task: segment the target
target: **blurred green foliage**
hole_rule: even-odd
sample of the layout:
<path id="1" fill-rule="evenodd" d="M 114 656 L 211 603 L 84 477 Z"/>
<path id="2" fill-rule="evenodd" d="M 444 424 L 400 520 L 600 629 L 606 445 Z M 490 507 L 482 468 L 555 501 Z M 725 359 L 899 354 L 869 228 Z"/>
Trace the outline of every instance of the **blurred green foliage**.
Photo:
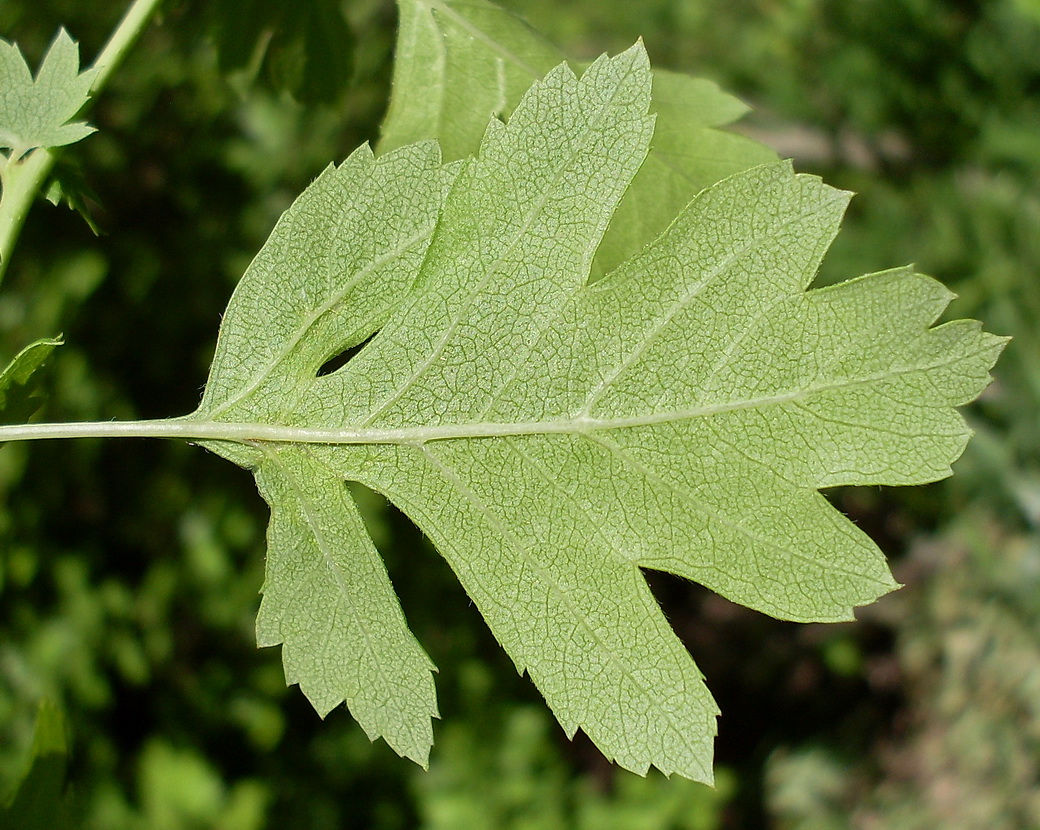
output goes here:
<path id="1" fill-rule="evenodd" d="M 860 191 L 820 277 L 822 282 L 913 261 L 961 294 L 949 314 L 980 317 L 995 333 L 1015 335 L 983 400 L 967 413 L 977 434 L 950 483 L 900 491 L 852 490 L 830 495 L 891 553 L 905 590 L 864 611 L 856 626 L 791 626 L 742 610 L 684 583 L 654 576 L 656 592 L 721 699 L 720 789 L 615 772 L 585 741 L 565 742 L 530 686 L 515 674 L 442 562 L 413 528 L 372 493 L 359 492 L 413 629 L 438 665 L 443 721 L 428 775 L 366 738 L 342 709 L 321 723 L 296 689 L 285 689 L 277 651 L 255 651 L 252 630 L 262 576 L 265 511 L 247 475 L 194 448 L 156 442 L 40 443 L 0 449 L 0 794 L 21 778 L 31 751 L 39 700 L 57 701 L 71 728 L 69 773 L 90 828 L 447 828 L 627 828 L 1031 827 L 1040 810 L 1040 131 L 1040 12 L 1035 0 L 649 0 L 636 4 L 509 0 L 514 7 L 576 58 L 624 48 L 641 34 L 657 64 L 710 77 L 756 107 L 742 127 L 830 183 Z M 68 151 L 99 238 L 72 212 L 41 201 L 31 214 L 0 298 L 0 366 L 34 340 L 64 332 L 67 343 L 50 356 L 42 378 L 48 420 L 168 416 L 195 408 L 212 351 L 220 308 L 282 209 L 326 164 L 376 136 L 388 92 L 394 9 L 382 1 L 315 2 L 349 27 L 339 54 L 295 52 L 315 27 L 283 31 L 289 73 L 263 63 L 275 38 L 261 4 L 241 29 L 230 0 L 170 0 L 90 114 L 100 131 Z M 33 63 L 62 23 L 93 57 L 125 7 L 122 0 L 6 0 L 0 7 L 0 35 L 18 41 Z M 321 59 L 317 88 L 302 88 L 300 55 Z"/>
<path id="2" fill-rule="evenodd" d="M 879 826 L 909 830 L 990 828 L 1008 830 L 1034 827 L 1040 811 L 1040 642 L 1040 539 L 1033 533 L 1015 532 L 977 508 L 955 518 L 940 535 L 917 541 L 902 567 L 911 584 L 898 599 L 899 636 L 896 651 L 908 700 L 896 732 L 880 744 L 873 764 L 849 757 L 823 741 L 775 751 L 767 763 L 770 806 L 779 827 L 803 830 Z"/>
<path id="3" fill-rule="evenodd" d="M 64 716 L 54 704 L 45 699 L 39 705 L 34 726 L 33 742 L 26 767 L 13 792 L 4 795 L 0 801 L 0 824 L 8 830 L 64 830 L 77 827 L 75 798 L 66 786 L 66 769 L 68 754 L 68 739 Z"/>

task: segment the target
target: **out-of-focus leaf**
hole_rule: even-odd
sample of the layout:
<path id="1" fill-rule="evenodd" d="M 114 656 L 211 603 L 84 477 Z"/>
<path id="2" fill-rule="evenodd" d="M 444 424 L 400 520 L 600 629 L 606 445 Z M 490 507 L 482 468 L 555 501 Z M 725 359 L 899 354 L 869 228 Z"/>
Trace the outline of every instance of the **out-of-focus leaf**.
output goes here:
<path id="1" fill-rule="evenodd" d="M 62 203 L 82 217 L 95 236 L 100 236 L 100 230 L 91 213 L 89 202 L 97 203 L 100 199 L 86 181 L 78 165 L 68 162 L 65 157 L 60 157 L 57 161 L 44 197 L 52 204 L 56 206 Z"/>
<path id="2" fill-rule="evenodd" d="M 71 799 L 66 794 L 65 787 L 68 750 L 64 715 L 54 704 L 44 701 L 39 707 L 28 769 L 16 791 L 0 809 L 0 826 L 6 830 L 70 830 L 81 825 Z"/>
<path id="3" fill-rule="evenodd" d="M 207 21 L 207 32 L 215 39 L 221 68 L 226 72 L 244 71 L 250 80 L 261 79 L 275 90 L 285 91 L 301 102 L 310 104 L 334 102 L 353 78 L 355 41 L 341 0 L 312 0 L 299 4 L 284 3 L 277 0 L 215 0 L 202 6 L 203 19 Z"/>
<path id="4" fill-rule="evenodd" d="M 506 119 L 520 98 L 532 84 L 564 59 L 564 55 L 552 44 L 512 14 L 488 2 L 427 2 L 423 0 L 398 0 L 400 18 L 394 68 L 392 98 L 381 130 L 380 153 L 424 139 L 437 138 L 446 162 L 475 153 L 491 117 Z"/>

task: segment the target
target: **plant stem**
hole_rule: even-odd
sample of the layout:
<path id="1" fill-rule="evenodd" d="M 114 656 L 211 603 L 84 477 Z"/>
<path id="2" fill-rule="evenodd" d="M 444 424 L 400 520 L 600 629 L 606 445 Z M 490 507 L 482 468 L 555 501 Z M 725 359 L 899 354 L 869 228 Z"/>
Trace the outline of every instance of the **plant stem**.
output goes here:
<path id="1" fill-rule="evenodd" d="M 456 439 L 498 438 L 534 434 L 569 434 L 631 426 L 631 419 L 604 420 L 581 418 L 509 423 L 500 422 L 429 425 L 388 428 L 365 426 L 324 429 L 273 424 L 230 422 L 203 420 L 189 416 L 180 418 L 133 421 L 113 421 L 0 425 L 0 442 L 51 439 L 94 438 L 160 438 L 193 441 L 224 441 L 244 444 L 275 443 L 346 445 L 386 444 L 420 446 L 429 442 Z"/>
<path id="2" fill-rule="evenodd" d="M 397 428 L 353 427 L 326 429 L 258 423 L 244 423 L 200 420 L 190 417 L 169 419 L 0 425 L 0 442 L 52 439 L 96 438 L 157 438 L 193 441 L 223 441 L 246 444 L 277 443 L 344 445 L 365 445 L 378 444 L 419 445 L 432 441 L 462 438 L 484 438 L 531 434 L 571 433 L 589 428 L 610 428 L 614 424 L 591 420 L 567 420 L 540 422 L 496 423 L 401 427 Z"/>
<path id="3" fill-rule="evenodd" d="M 52 152 L 41 148 L 20 160 L 8 159 L 4 169 L 2 179 L 3 191 L 0 195 L 0 282 L 3 278 L 17 238 L 36 193 L 54 163 L 54 156 Z"/>
<path id="4" fill-rule="evenodd" d="M 134 0 L 91 67 L 98 71 L 91 88 L 92 94 L 100 91 L 138 37 L 162 0 Z"/>
<path id="5" fill-rule="evenodd" d="M 264 426 L 195 421 L 184 419 L 154 419 L 156 420 L 44 423 L 17 425 L 0 425 L 0 442 L 49 439 L 92 438 L 165 438 L 187 440 L 228 440 L 242 442 L 253 440 L 272 440 L 263 432 L 271 432 L 270 426 L 265 430 Z"/>
<path id="6" fill-rule="evenodd" d="M 4 276 L 16 241 L 34 198 L 54 165 L 56 158 L 55 150 L 39 148 L 18 160 L 9 159 L 2 172 L 3 191 L 0 195 L 0 282 Z M 162 0 L 134 0 L 92 66 L 97 72 L 90 90 L 95 95 L 101 91 L 108 79 L 139 35 L 159 4 Z"/>

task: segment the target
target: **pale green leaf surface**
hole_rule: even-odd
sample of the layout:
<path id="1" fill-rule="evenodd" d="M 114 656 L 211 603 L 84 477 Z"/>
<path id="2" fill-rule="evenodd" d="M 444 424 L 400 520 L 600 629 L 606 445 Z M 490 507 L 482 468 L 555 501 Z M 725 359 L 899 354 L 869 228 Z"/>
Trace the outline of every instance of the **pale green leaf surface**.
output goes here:
<path id="1" fill-rule="evenodd" d="M 409 630 L 382 561 L 343 482 L 314 459 L 307 447 L 271 452 L 257 468 L 258 487 L 272 509 L 268 538 L 270 549 L 262 603 L 257 620 L 257 640 L 260 647 L 284 644 L 283 659 L 287 683 L 298 683 L 322 717 L 344 700 L 371 739 L 383 736 L 396 750 L 426 767 L 433 740 L 431 718 L 438 715 L 431 671 L 436 669 Z"/>
<path id="2" fill-rule="evenodd" d="M 60 29 L 43 60 L 34 80 L 18 46 L 0 39 L 0 147 L 10 148 L 15 159 L 33 148 L 62 146 L 81 140 L 95 129 L 84 122 L 70 121 L 88 100 L 91 85 L 95 74 L 94 70 L 79 71 L 79 48 L 65 30 Z"/>
<path id="3" fill-rule="evenodd" d="M 647 161 L 640 169 L 613 217 L 607 234 L 597 254 L 593 274 L 594 278 L 613 270 L 661 232 L 698 192 L 723 178 L 751 167 L 777 160 L 772 150 L 750 139 L 718 128 L 735 121 L 746 112 L 746 107 L 710 81 L 657 69 L 653 79 L 652 110 L 656 115 L 656 128 Z"/>
<path id="4" fill-rule="evenodd" d="M 364 150 L 319 179 L 283 219 L 236 292 L 226 315 L 203 405 L 193 418 L 274 427 L 279 434 L 213 448 L 253 468 L 274 512 L 259 641 L 285 644 L 287 674 L 325 711 L 342 694 L 371 735 L 394 733 L 421 758 L 432 703 L 423 691 L 429 665 L 407 647 L 404 621 L 341 481 L 355 480 L 388 496 L 434 541 L 519 669 L 529 673 L 568 734 L 582 728 L 610 759 L 642 773 L 650 766 L 709 782 L 717 710 L 699 671 L 664 619 L 639 568 L 655 568 L 692 578 L 738 602 L 788 620 L 841 620 L 896 586 L 878 548 L 817 492 L 836 484 L 921 482 L 947 476 L 969 433 L 954 407 L 979 394 L 1003 342 L 965 321 L 929 328 L 951 296 L 937 283 L 903 268 L 817 291 L 805 291 L 838 227 L 848 196 L 777 162 L 730 176 L 701 193 L 656 240 L 601 281 L 588 282 L 595 251 L 653 137 L 648 61 L 640 44 L 620 56 L 595 62 L 579 79 L 563 64 L 529 89 L 505 124 L 492 118 L 477 156 L 441 172 L 430 145 L 409 146 L 375 159 Z M 315 376 L 325 358 L 374 335 L 340 370 Z M 403 658 L 380 662 L 382 653 L 412 654 L 406 678 L 386 681 Z M 406 690 L 386 699 L 379 691 L 395 684 Z"/>
<path id="5" fill-rule="evenodd" d="M 290 423 L 326 360 L 368 338 L 412 290 L 456 166 L 441 167 L 437 144 L 425 141 L 375 159 L 365 145 L 338 167 L 328 167 L 285 213 L 238 285 L 224 320 L 211 374 L 200 409 L 210 419 L 266 423 Z M 261 492 L 273 507 L 264 597 L 256 627 L 260 646 L 282 644 L 287 682 L 297 683 L 323 716 L 343 700 L 370 737 L 383 736 L 395 750 L 425 765 L 432 740 L 430 719 L 437 711 L 430 661 L 408 629 L 384 567 L 339 476 L 332 476 L 313 461 L 307 448 L 282 448 L 279 453 L 217 441 L 206 446 L 239 463 L 256 469 Z"/>
<path id="6" fill-rule="evenodd" d="M 507 117 L 530 85 L 563 60 L 563 54 L 520 19 L 485 0 L 397 0 L 400 17 L 392 95 L 379 146 L 381 152 L 426 138 L 438 138 L 447 160 L 469 156 L 477 150 L 489 119 Z M 747 108 L 712 82 L 658 69 L 654 73 L 651 111 L 657 114 L 656 129 L 648 156 L 619 206 L 593 263 L 593 279 L 611 270 L 653 239 L 701 189 L 731 174 L 777 159 L 771 150 L 747 138 L 719 129 L 742 116 Z"/>

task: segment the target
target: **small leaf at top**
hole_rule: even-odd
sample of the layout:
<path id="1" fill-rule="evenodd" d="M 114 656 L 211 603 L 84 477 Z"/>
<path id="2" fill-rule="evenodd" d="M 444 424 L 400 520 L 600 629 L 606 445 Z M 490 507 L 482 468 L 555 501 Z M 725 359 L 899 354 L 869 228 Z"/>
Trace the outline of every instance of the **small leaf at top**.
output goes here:
<path id="1" fill-rule="evenodd" d="M 34 79 L 17 45 L 0 39 L 0 147 L 11 149 L 11 158 L 17 159 L 30 149 L 62 146 L 76 142 L 94 132 L 94 128 L 81 121 L 70 121 L 87 101 L 96 70 L 90 69 L 80 72 L 78 46 L 64 29 L 60 29 L 48 50 Z"/>
<path id="2" fill-rule="evenodd" d="M 409 145 L 374 159 L 366 147 L 320 177 L 287 212 L 237 288 L 224 319 L 202 405 L 189 419 L 228 425 L 241 439 L 209 442 L 211 448 L 252 469 L 272 510 L 266 578 L 257 631 L 261 645 L 282 644 L 286 671 L 323 713 L 343 698 L 370 736 L 383 735 L 398 751 L 426 762 L 434 704 L 429 660 L 415 642 L 343 482 L 356 481 L 387 496 L 433 540 L 520 671 L 527 671 L 569 736 L 583 729 L 609 759 L 642 774 L 650 766 L 710 783 L 717 708 L 696 665 L 668 625 L 640 569 L 681 574 L 753 609 L 798 622 L 848 620 L 858 607 L 897 587 L 879 549 L 817 491 L 841 484 L 915 484 L 946 477 L 970 434 L 955 408 L 978 395 L 1004 342 L 968 320 L 931 327 L 952 296 L 939 283 L 903 268 L 806 291 L 838 226 L 849 196 L 777 162 L 726 177 L 689 202 L 657 238 L 601 280 L 589 282 L 593 260 L 614 212 L 646 158 L 654 130 L 649 62 L 640 43 L 618 57 L 598 59 L 579 78 L 563 63 L 529 88 L 505 123 L 492 118 L 475 157 L 442 168 L 432 143 Z M 320 373 L 329 358 L 366 342 L 340 369 Z"/>

